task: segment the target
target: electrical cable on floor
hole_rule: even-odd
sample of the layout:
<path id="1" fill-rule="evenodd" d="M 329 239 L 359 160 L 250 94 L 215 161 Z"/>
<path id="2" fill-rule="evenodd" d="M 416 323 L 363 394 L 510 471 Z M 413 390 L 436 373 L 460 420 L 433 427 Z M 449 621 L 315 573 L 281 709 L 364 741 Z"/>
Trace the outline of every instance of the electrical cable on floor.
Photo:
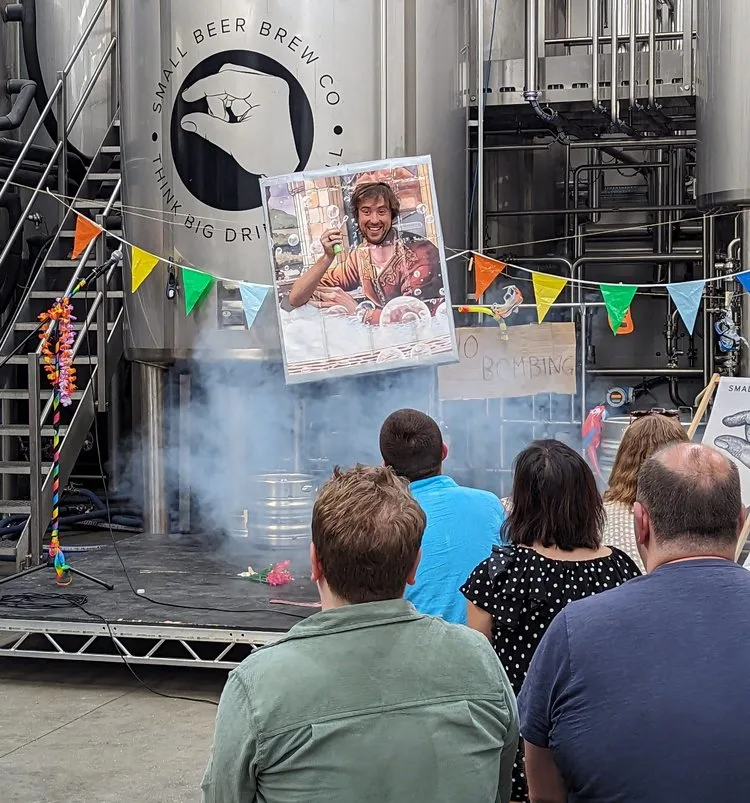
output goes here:
<path id="1" fill-rule="evenodd" d="M 131 666 L 127 656 L 121 648 L 112 631 L 110 622 L 104 617 L 89 610 L 85 607 L 88 601 L 86 595 L 62 593 L 24 593 L 0 595 L 0 607 L 11 608 L 17 610 L 58 610 L 70 608 L 80 609 L 86 615 L 99 621 L 105 625 L 110 638 L 125 666 L 137 682 L 146 690 L 156 695 L 166 698 L 206 704 L 218 707 L 218 702 L 209 699 L 182 695 L 169 694 L 155 689 L 140 677 Z"/>

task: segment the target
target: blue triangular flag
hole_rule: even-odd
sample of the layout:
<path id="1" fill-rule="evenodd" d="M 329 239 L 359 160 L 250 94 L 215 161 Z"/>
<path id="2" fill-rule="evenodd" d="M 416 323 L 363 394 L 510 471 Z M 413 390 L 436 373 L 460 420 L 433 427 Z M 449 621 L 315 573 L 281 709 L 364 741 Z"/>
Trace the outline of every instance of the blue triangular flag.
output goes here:
<path id="1" fill-rule="evenodd" d="M 248 327 L 251 328 L 262 305 L 270 289 L 270 286 L 250 283 L 241 282 L 239 286 L 243 307 Z"/>
<path id="2" fill-rule="evenodd" d="M 666 285 L 667 289 L 690 335 L 692 335 L 701 301 L 705 284 L 705 280 L 696 280 Z"/>
<path id="3" fill-rule="evenodd" d="M 735 277 L 745 290 L 745 291 L 750 292 L 750 271 L 744 271 Z"/>

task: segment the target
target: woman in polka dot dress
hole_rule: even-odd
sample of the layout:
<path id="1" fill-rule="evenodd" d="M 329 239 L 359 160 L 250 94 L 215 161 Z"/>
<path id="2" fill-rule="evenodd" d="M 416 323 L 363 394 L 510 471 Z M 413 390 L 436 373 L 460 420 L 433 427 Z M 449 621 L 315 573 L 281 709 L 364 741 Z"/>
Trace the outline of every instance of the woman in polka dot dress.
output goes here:
<path id="1" fill-rule="evenodd" d="M 631 558 L 616 548 L 602 546 L 601 533 L 604 521 L 603 505 L 592 472 L 581 456 L 558 440 L 534 442 L 515 459 L 511 510 L 503 526 L 503 533 L 509 545 L 495 547 L 490 557 L 476 568 L 461 589 L 468 601 L 468 624 L 491 640 L 517 695 L 520 690 L 535 650 L 550 622 L 569 602 L 613 588 L 641 573 Z M 523 751 L 520 745 L 513 776 L 513 801 L 524 802 L 529 800 L 523 762 Z"/>

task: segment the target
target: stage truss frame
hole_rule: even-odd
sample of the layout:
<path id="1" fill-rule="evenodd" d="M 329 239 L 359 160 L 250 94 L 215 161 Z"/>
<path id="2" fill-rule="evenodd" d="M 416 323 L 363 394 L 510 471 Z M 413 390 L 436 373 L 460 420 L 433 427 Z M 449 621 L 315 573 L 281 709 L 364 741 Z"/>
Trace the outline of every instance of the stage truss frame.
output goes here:
<path id="1" fill-rule="evenodd" d="M 47 621 L 36 619 L 16 619 L 2 618 L 0 622 L 0 658 L 32 658 L 167 666 L 212 668 L 230 670 L 260 647 L 278 640 L 285 633 L 234 628 L 202 628 L 165 624 L 154 625 L 123 623 Z"/>

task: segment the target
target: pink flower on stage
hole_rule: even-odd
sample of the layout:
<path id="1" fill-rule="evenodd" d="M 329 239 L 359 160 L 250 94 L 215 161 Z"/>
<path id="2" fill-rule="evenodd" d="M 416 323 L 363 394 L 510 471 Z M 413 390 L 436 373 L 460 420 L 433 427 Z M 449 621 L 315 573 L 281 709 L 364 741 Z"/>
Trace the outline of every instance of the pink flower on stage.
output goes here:
<path id="1" fill-rule="evenodd" d="M 282 586 L 292 582 L 293 578 L 289 570 L 290 562 L 289 560 L 285 560 L 274 565 L 268 573 L 265 579 L 268 584 L 272 586 Z"/>

